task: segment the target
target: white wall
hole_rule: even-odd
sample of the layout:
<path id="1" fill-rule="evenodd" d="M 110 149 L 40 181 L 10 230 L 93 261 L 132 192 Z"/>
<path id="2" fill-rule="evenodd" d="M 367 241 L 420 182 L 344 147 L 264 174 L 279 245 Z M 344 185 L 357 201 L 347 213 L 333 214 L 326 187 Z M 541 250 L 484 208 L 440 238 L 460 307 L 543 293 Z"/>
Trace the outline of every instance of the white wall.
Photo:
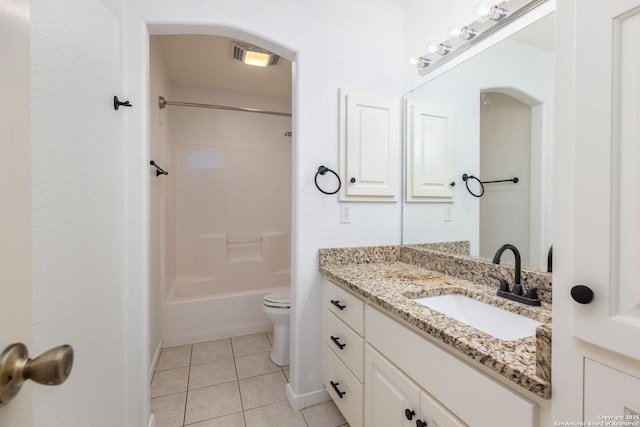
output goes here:
<path id="1" fill-rule="evenodd" d="M 406 64 L 402 52 L 403 8 L 386 0 L 322 1 L 302 1 L 294 2 L 283 0 L 264 2 L 227 0 L 214 2 L 175 2 L 167 0 L 128 1 L 128 88 L 130 96 L 142 100 L 147 100 L 147 23 L 154 33 L 201 33 L 234 36 L 250 41 L 260 41 L 261 45 L 294 61 L 293 156 L 293 216 L 292 279 L 293 286 L 292 375 L 292 390 L 297 400 L 323 389 L 321 377 L 322 281 L 318 269 L 317 250 L 324 247 L 398 244 L 400 240 L 400 203 L 377 204 L 373 203 L 354 204 L 352 224 L 340 224 L 338 196 L 326 196 L 315 189 L 313 178 L 320 164 L 336 169 L 338 164 L 338 88 L 400 96 L 402 89 L 401 75 Z M 129 127 L 130 141 L 142 141 L 129 146 L 129 156 L 147 158 L 145 119 L 147 107 L 133 110 Z M 137 188 L 148 190 L 145 182 L 136 176 L 129 183 Z"/>
<path id="2" fill-rule="evenodd" d="M 154 362 L 157 358 L 161 342 L 162 307 L 164 291 L 165 273 L 165 191 L 167 184 L 167 177 L 163 175 L 157 176 L 155 168 L 148 166 L 148 173 L 150 185 L 149 220 L 149 345 L 149 367 L 152 371 Z M 155 161 L 160 167 L 166 167 L 165 142 L 167 127 L 166 110 L 152 107 L 149 111 L 149 159 Z M 169 80 L 165 66 L 162 51 L 158 42 L 150 39 L 150 64 L 149 71 L 150 79 L 149 83 L 150 91 L 149 102 L 152 106 L 158 97 L 168 93 L 169 89 Z"/>
<path id="3" fill-rule="evenodd" d="M 485 180 L 500 180 L 518 177 L 519 181 L 515 184 L 511 182 L 488 184 L 484 186 L 484 193 L 479 202 L 480 213 L 479 218 L 479 257 L 492 258 L 498 249 L 505 243 L 510 243 L 518 247 L 523 265 L 531 265 L 530 258 L 531 189 L 534 185 L 531 180 L 532 148 L 532 107 L 515 98 L 499 92 L 484 92 L 480 99 L 480 177 Z M 514 256 L 510 251 L 502 255 L 502 263 L 514 263 Z"/>

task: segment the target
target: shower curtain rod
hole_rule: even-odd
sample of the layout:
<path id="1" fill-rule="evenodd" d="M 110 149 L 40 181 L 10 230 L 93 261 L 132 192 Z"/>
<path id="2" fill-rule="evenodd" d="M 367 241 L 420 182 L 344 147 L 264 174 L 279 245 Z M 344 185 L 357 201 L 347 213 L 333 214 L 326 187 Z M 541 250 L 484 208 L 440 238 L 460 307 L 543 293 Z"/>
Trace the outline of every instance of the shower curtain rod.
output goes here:
<path id="1" fill-rule="evenodd" d="M 236 107 L 220 105 L 210 104 L 192 103 L 186 102 L 168 101 L 163 97 L 159 95 L 158 100 L 160 109 L 164 109 L 167 105 L 178 106 L 198 107 L 203 108 L 218 109 L 236 111 L 265 114 L 283 116 L 290 117 L 293 115 L 291 113 L 287 113 L 272 111 L 250 108 Z"/>

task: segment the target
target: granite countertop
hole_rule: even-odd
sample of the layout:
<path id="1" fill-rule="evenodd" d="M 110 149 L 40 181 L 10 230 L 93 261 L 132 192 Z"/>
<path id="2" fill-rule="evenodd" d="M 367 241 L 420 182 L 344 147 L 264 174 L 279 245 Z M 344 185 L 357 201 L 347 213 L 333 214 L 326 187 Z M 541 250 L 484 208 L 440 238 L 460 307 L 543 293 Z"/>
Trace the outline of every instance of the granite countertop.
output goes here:
<path id="1" fill-rule="evenodd" d="M 469 358 L 476 361 L 509 380 L 544 399 L 549 399 L 551 395 L 550 373 L 551 359 L 551 305 L 544 302 L 542 307 L 533 307 L 507 300 L 496 296 L 496 287 L 477 283 L 407 262 L 411 257 L 402 256 L 403 247 L 394 246 L 360 249 L 335 250 L 320 250 L 320 271 L 333 282 L 353 292 L 402 322 L 406 322 L 453 349 L 462 359 Z M 411 299 L 450 293 L 459 293 L 542 322 L 543 326 L 538 327 L 535 336 L 509 341 L 501 340 L 418 303 Z"/>

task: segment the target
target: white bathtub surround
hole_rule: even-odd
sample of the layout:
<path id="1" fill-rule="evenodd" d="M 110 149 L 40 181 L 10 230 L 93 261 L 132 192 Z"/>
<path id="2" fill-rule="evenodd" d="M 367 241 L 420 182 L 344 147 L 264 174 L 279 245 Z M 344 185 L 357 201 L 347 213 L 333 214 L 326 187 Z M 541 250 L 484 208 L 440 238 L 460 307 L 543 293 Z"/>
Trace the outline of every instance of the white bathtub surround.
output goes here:
<path id="1" fill-rule="evenodd" d="M 166 131 L 164 163 L 171 173 L 164 177 L 165 189 L 166 278 L 162 337 L 166 346 L 182 345 L 271 330 L 272 326 L 262 310 L 262 299 L 265 295 L 290 285 L 291 151 L 290 138 L 284 137 L 280 128 L 291 129 L 291 119 L 229 111 L 169 106 L 163 119 Z M 273 109 L 290 109 L 286 102 L 243 94 L 222 93 L 209 89 L 173 85 L 166 95 L 174 99 L 206 103 L 266 105 Z"/>
<path id="2" fill-rule="evenodd" d="M 231 337 L 270 331 L 273 326 L 262 310 L 263 299 L 266 294 L 287 289 L 287 287 L 261 289 L 240 292 L 216 293 L 202 294 L 202 290 L 209 287 L 215 288 L 215 281 L 187 282 L 174 284 L 175 291 L 171 293 L 165 304 L 163 335 L 163 340 L 165 348 L 221 339 Z M 193 289 L 195 294 L 191 297 L 185 296 L 188 288 Z M 183 295 L 175 298 L 174 294 Z M 180 290 L 181 285 L 186 289 Z"/>

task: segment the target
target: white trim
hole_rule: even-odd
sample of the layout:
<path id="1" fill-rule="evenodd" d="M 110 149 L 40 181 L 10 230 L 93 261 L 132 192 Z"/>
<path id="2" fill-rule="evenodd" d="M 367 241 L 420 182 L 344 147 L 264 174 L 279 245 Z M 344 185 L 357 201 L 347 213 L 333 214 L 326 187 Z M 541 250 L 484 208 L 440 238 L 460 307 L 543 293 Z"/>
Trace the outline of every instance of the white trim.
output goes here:
<path id="1" fill-rule="evenodd" d="M 151 382 L 153 377 L 153 373 L 155 372 L 159 358 L 161 351 L 163 347 L 163 342 L 164 341 L 160 340 L 157 347 L 153 357 L 152 362 L 149 369 L 149 382 Z"/>
<path id="2" fill-rule="evenodd" d="M 330 400 L 330 396 L 326 390 L 324 389 L 309 393 L 301 395 L 296 395 L 293 391 L 289 382 L 286 387 L 286 395 L 291 407 L 296 411 L 299 411 L 307 407 L 326 402 Z"/>
<path id="3" fill-rule="evenodd" d="M 155 414 L 151 414 L 149 418 L 149 422 L 148 427 L 155 427 Z"/>

